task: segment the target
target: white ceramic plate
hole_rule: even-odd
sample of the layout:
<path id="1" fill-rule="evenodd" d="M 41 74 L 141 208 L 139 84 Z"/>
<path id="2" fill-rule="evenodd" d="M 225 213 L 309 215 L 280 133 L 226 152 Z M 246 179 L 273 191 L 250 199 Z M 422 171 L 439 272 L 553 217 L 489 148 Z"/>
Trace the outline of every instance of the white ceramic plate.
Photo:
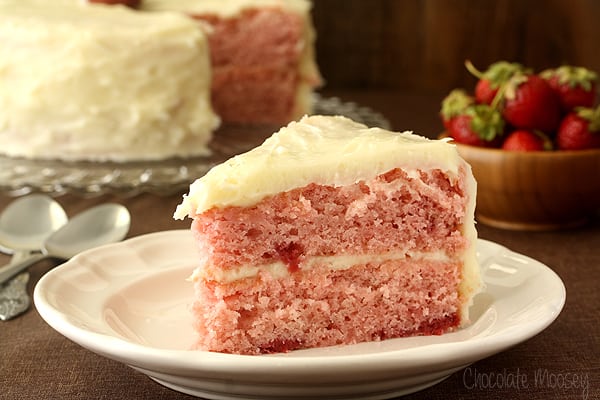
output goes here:
<path id="1" fill-rule="evenodd" d="M 478 255 L 487 289 L 475 298 L 471 313 L 474 323 L 466 328 L 446 335 L 395 339 L 355 345 L 296 351 L 266 356 L 244 356 L 188 350 L 194 339 L 188 307 L 192 297 L 191 284 L 186 281 L 195 265 L 197 256 L 189 231 L 168 231 L 142 236 L 82 253 L 44 276 L 35 288 L 34 299 L 40 315 L 58 332 L 91 351 L 126 364 L 166 386 L 185 393 L 212 399 L 273 398 L 348 398 L 380 399 L 414 392 L 435 384 L 470 364 L 515 345 L 541 332 L 558 316 L 565 302 L 565 288 L 559 277 L 543 264 L 488 241 L 478 240 Z"/>

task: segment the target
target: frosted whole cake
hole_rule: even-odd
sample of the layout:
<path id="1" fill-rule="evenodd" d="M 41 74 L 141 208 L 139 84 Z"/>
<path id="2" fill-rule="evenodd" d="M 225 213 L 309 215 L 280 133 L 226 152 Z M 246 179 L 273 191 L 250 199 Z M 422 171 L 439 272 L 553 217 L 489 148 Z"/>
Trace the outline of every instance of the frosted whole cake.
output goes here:
<path id="1" fill-rule="evenodd" d="M 212 101 L 214 107 L 225 123 L 246 124 L 271 124 L 280 126 L 311 112 L 312 89 L 322 82 L 314 58 L 314 48 L 315 34 L 310 15 L 311 3 L 307 0 L 143 0 L 138 9 L 148 11 L 171 11 L 182 12 L 211 26 L 209 37 L 213 78 L 212 85 Z"/>
<path id="2" fill-rule="evenodd" d="M 113 161 L 147 160 L 206 155 L 209 151 L 207 145 L 219 123 L 250 125 L 283 125 L 312 111 L 312 89 L 321 82 L 314 58 L 314 31 L 310 17 L 310 2 L 306 0 L 160 0 L 135 1 L 114 0 L 0 0 L 0 109 L 0 155 L 38 159 Z M 124 7 L 115 3 L 127 4 L 137 9 Z"/>
<path id="3" fill-rule="evenodd" d="M 468 324 L 468 307 L 481 285 L 475 254 L 476 234 L 474 219 L 476 184 L 468 164 L 460 158 L 454 145 L 442 140 L 431 140 L 409 133 L 397 133 L 365 126 L 343 117 L 310 116 L 289 124 L 256 148 L 218 165 L 193 183 L 175 213 L 176 218 L 192 217 L 191 229 L 198 247 L 199 263 L 191 278 L 195 289 L 193 313 L 198 338 L 197 349 L 242 354 L 259 354 L 335 345 L 341 345 L 414 335 L 442 334 Z"/>
<path id="4" fill-rule="evenodd" d="M 161 159 L 176 156 L 204 155 L 208 153 L 207 144 L 219 122 L 210 102 L 211 71 L 207 38 L 200 24 L 183 15 L 172 13 L 144 13 L 121 6 L 88 5 L 84 3 L 67 6 L 64 0 L 57 3 L 36 1 L 0 1 L 0 144 L 0 153 L 16 157 L 73 160 L 112 160 Z"/>

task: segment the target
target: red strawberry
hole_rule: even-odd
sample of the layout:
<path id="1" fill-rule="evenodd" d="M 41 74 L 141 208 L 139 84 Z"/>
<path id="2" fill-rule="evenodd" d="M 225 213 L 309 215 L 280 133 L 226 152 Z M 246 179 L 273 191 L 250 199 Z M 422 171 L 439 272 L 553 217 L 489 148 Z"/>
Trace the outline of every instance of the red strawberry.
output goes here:
<path id="1" fill-rule="evenodd" d="M 467 107 L 474 103 L 473 98 L 467 94 L 463 89 L 454 89 L 442 101 L 442 105 L 440 115 L 445 128 L 449 130 L 450 121 L 455 117 L 463 113 Z"/>
<path id="2" fill-rule="evenodd" d="M 564 111 L 568 111 L 572 110 L 576 107 L 593 107 L 596 99 L 596 83 L 598 78 L 596 73 L 582 67 L 562 66 L 556 69 L 551 69 L 541 72 L 540 76 L 547 80 L 550 85 L 557 93 Z"/>
<path id="3" fill-rule="evenodd" d="M 520 63 L 511 63 L 504 61 L 500 61 L 492 64 L 483 72 L 478 71 L 468 59 L 465 63 L 466 69 L 479 79 L 475 87 L 475 98 L 478 103 L 491 105 L 500 87 L 508 81 L 514 74 L 525 72 L 525 68 Z"/>
<path id="4" fill-rule="evenodd" d="M 465 114 L 452 118 L 448 125 L 448 131 L 450 135 L 456 142 L 469 145 L 487 147 L 487 142 L 482 139 L 471 127 L 472 117 Z"/>
<path id="5" fill-rule="evenodd" d="M 517 74 L 511 78 L 506 87 L 504 95 L 504 101 L 502 114 L 506 122 L 517 128 L 533 130 L 540 130 L 546 133 L 551 133 L 556 129 L 560 121 L 560 105 L 559 100 L 556 94 L 546 81 L 537 75 L 523 74 Z"/>
<path id="6" fill-rule="evenodd" d="M 563 150 L 578 150 L 594 148 L 600 148 L 600 107 L 595 109 L 587 108 L 580 108 L 564 117 L 557 132 L 556 140 L 558 149 Z"/>
<path id="7" fill-rule="evenodd" d="M 475 92 L 474 90 L 476 101 L 481 104 L 492 104 L 493 100 L 498 92 L 498 87 L 493 86 L 490 80 L 484 79 L 479 79 L 475 87 Z"/>
<path id="8" fill-rule="evenodd" d="M 503 133 L 504 123 L 499 112 L 487 105 L 472 105 L 467 107 L 463 113 L 452 118 L 449 123 L 448 131 L 451 137 L 459 143 L 477 146 L 490 147 L 496 146 L 498 139 Z"/>
<path id="9" fill-rule="evenodd" d="M 503 142 L 502 149 L 514 151 L 538 151 L 551 150 L 551 142 L 546 136 L 537 131 L 521 130 L 512 131 Z"/>

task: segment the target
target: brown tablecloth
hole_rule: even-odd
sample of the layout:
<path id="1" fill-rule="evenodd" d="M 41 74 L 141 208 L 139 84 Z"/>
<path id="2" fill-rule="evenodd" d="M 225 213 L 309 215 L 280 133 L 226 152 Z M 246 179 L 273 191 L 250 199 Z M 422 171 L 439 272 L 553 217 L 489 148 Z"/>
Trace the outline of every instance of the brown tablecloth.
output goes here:
<path id="1" fill-rule="evenodd" d="M 457 373 L 435 386 L 405 397 L 409 399 L 561 399 L 600 399 L 600 222 L 597 218 L 590 225 L 572 230 L 539 233 L 506 231 L 478 225 L 479 236 L 506 246 L 513 250 L 527 255 L 549 266 L 562 278 L 567 290 L 567 300 L 563 311 L 554 323 L 540 334 L 509 350 L 480 361 Z M 7 322 L 0 322 L 0 399 L 182 399 L 191 397 L 161 386 L 142 374 L 122 364 L 97 355 L 66 339 L 47 325 L 33 306 L 25 315 Z M 174 221 L 171 216 L 183 193 L 164 197 L 148 194 L 127 198 L 109 195 L 91 198 L 64 195 L 57 198 L 71 216 L 93 205 L 111 201 L 126 205 L 133 216 L 129 237 L 170 229 L 187 229 L 190 221 Z M 348 92 L 340 94 L 343 99 L 355 101 L 381 111 L 397 130 L 410 129 L 433 137 L 442 127 L 435 118 L 441 94 L 415 95 L 385 92 Z M 30 293 L 42 274 L 55 265 L 56 261 L 46 260 L 31 268 Z M 526 384 L 516 385 L 498 384 L 494 377 L 510 375 L 524 377 Z M 14 198 L 0 195 L 0 211 Z M 534 379 L 541 374 L 551 375 L 553 380 L 538 382 Z M 7 262 L 9 257 L 1 255 L 0 262 Z"/>

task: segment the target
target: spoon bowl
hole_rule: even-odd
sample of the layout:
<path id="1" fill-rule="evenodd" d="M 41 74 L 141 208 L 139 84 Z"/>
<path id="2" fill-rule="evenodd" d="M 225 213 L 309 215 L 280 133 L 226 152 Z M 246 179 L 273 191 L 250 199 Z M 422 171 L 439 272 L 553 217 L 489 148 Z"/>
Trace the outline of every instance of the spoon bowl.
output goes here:
<path id="1" fill-rule="evenodd" d="M 81 252 L 102 245 L 117 242 L 125 238 L 130 226 L 130 214 L 124 206 L 112 203 L 108 203 L 94 207 L 79 214 L 49 236 L 45 241 L 42 250 L 42 254 L 35 255 L 22 262 L 8 266 L 0 271 L 0 283 L 5 282 L 34 263 L 46 258 L 68 259 Z"/>
<path id="2" fill-rule="evenodd" d="M 2 267 L 2 271 L 31 257 L 33 252 L 39 252 L 43 247 L 45 240 L 55 231 L 65 224 L 68 219 L 66 213 L 59 203 L 45 195 L 35 194 L 17 199 L 8 205 L 0 215 L 0 250 L 13 255 L 8 266 Z M 27 290 L 29 275 L 26 271 L 12 278 L 5 284 L 0 284 L 0 320 L 5 321 L 13 318 L 27 311 L 31 303 Z"/>
<path id="3" fill-rule="evenodd" d="M 85 211 L 71 219 L 68 223 L 48 237 L 44 244 L 44 251 L 51 257 L 63 259 L 68 259 L 81 252 L 104 244 L 117 242 L 125 238 L 130 226 L 130 215 L 125 207 L 117 204 L 110 203 L 97 206 Z"/>
<path id="4" fill-rule="evenodd" d="M 22 251 L 38 251 L 42 249 L 45 241 L 52 233 L 67 223 L 68 218 L 66 213 L 59 203 L 46 195 L 34 194 L 16 200 L 9 204 L 0 215 L 0 247 L 5 253 L 12 254 L 15 250 Z"/>

